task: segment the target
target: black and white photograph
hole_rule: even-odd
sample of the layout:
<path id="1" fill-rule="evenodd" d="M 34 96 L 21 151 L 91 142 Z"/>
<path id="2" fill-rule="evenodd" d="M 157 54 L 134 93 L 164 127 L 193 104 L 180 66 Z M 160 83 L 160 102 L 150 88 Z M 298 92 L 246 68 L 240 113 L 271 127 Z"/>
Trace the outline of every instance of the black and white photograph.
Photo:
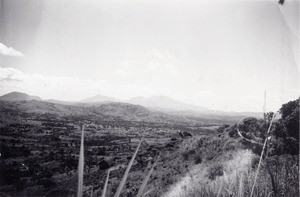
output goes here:
<path id="1" fill-rule="evenodd" d="M 299 197 L 299 99 L 300 95 L 299 30 L 299 0 L 0 0 L 0 197 Z"/>

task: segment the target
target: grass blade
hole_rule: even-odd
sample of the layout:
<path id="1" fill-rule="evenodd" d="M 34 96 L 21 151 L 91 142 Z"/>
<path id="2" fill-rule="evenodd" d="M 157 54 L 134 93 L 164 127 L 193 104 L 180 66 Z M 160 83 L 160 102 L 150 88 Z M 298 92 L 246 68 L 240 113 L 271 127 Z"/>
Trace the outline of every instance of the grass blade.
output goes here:
<path id="1" fill-rule="evenodd" d="M 244 184 L 243 179 L 243 174 L 242 172 L 239 183 L 238 197 L 243 197 L 244 195 L 244 186 L 243 182 Z"/>
<path id="2" fill-rule="evenodd" d="M 145 192 L 143 196 L 146 196 L 147 195 L 154 190 L 153 188 L 149 190 L 146 192 Z"/>
<path id="3" fill-rule="evenodd" d="M 250 197 L 254 196 L 253 195 L 255 186 L 259 172 L 259 171 L 263 157 L 266 146 L 268 141 L 271 137 L 266 137 L 263 147 L 260 158 L 258 165 L 258 166 L 255 176 L 254 181 L 251 192 Z M 276 113 L 274 113 L 272 118 L 268 129 L 267 134 L 269 134 L 272 126 L 273 120 L 275 119 Z"/>
<path id="4" fill-rule="evenodd" d="M 218 190 L 217 197 L 219 197 L 221 193 L 223 188 L 224 181 L 223 179 L 220 185 Z"/>
<path id="5" fill-rule="evenodd" d="M 102 193 L 101 197 L 105 197 L 108 183 L 110 172 L 110 168 L 107 173 L 107 175 L 104 187 Z"/>
<path id="6" fill-rule="evenodd" d="M 78 184 L 77 197 L 82 197 L 83 195 L 83 177 L 84 161 L 84 124 L 82 127 L 81 139 L 80 152 L 79 158 L 78 173 Z"/>
<path id="7" fill-rule="evenodd" d="M 150 178 L 150 177 L 154 170 L 154 168 L 156 165 L 159 159 L 160 155 L 159 155 L 154 163 L 151 168 L 144 180 L 138 192 L 137 197 L 142 197 L 148 181 Z"/>
<path id="8" fill-rule="evenodd" d="M 129 172 L 136 156 L 143 140 L 142 138 L 138 145 L 133 156 L 130 161 L 126 169 L 122 179 L 116 192 L 114 196 L 115 197 L 119 197 L 124 186 L 128 177 Z"/>
<path id="9" fill-rule="evenodd" d="M 224 181 L 222 181 L 220 186 L 219 187 L 217 195 L 217 197 L 219 197 L 221 193 L 223 187 Z"/>

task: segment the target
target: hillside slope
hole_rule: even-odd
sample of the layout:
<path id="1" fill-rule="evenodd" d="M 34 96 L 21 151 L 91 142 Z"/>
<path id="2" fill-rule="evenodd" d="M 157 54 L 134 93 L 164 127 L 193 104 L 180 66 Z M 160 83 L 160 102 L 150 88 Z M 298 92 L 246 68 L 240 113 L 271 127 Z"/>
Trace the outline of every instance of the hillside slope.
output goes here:
<path id="1" fill-rule="evenodd" d="M 37 96 L 27 95 L 29 94 L 18 92 L 11 92 L 9 93 L 4 95 L 0 97 L 0 100 L 8 100 L 12 101 L 25 100 L 41 100 L 41 98 Z"/>

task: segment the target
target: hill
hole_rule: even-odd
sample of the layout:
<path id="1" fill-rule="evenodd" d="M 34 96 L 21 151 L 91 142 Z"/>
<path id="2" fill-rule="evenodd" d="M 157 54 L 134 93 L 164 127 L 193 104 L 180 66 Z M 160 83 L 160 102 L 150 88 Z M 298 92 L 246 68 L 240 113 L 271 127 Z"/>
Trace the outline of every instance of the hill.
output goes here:
<path id="1" fill-rule="evenodd" d="M 41 100 L 41 98 L 37 96 L 27 95 L 29 94 L 18 92 L 11 92 L 9 93 L 4 95 L 0 97 L 0 100 L 10 100 L 14 101 L 19 100 Z"/>

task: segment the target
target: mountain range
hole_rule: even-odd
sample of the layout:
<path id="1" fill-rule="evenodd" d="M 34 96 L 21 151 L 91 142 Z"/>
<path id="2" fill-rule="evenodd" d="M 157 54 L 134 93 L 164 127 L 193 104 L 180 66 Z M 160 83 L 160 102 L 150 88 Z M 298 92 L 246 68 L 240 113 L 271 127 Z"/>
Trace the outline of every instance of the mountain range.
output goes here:
<path id="1" fill-rule="evenodd" d="M 261 117 L 263 113 L 249 112 L 228 112 L 211 110 L 207 108 L 199 106 L 188 104 L 185 103 L 166 96 L 139 97 L 136 97 L 126 100 L 117 99 L 112 97 L 98 95 L 84 99 L 80 101 L 63 101 L 51 99 L 45 100 L 42 99 L 38 96 L 34 96 L 19 92 L 11 92 L 0 97 L 0 102 L 1 100 L 8 101 L 19 101 L 24 100 L 28 101 L 30 100 L 43 101 L 51 103 L 66 105 L 83 106 L 94 106 L 106 104 L 111 103 L 121 103 L 126 104 L 137 105 L 145 107 L 153 111 L 158 111 L 174 115 L 181 115 L 202 116 L 215 116 L 217 115 L 222 117 L 225 116 L 248 116 Z"/>
<path id="2" fill-rule="evenodd" d="M 136 104 L 152 108 L 160 109 L 165 110 L 174 110 L 181 111 L 185 110 L 202 111 L 202 112 L 209 111 L 209 109 L 204 107 L 197 106 L 188 104 L 182 102 L 166 96 L 163 96 L 159 95 L 161 96 L 143 97 L 135 97 L 128 100 L 129 103 Z"/>
<path id="3" fill-rule="evenodd" d="M 134 122 L 151 123 L 160 124 L 185 125 L 189 126 L 213 124 L 213 125 L 226 122 L 229 120 L 221 120 L 223 121 L 207 118 L 199 118 L 197 119 L 182 115 L 174 115 L 152 110 L 142 106 L 119 102 L 103 103 L 101 104 L 97 103 L 92 105 L 80 103 L 71 105 L 65 104 L 53 103 L 41 100 L 15 100 L 17 99 L 9 100 L 0 98 L 0 125 L 16 123 L 25 120 L 21 117 L 25 116 L 30 117 L 30 114 L 36 117 L 44 118 L 49 117 L 53 117 L 52 115 L 63 118 L 64 117 L 68 119 L 76 120 L 113 121 L 120 123 L 124 121 Z"/>
<path id="4" fill-rule="evenodd" d="M 171 110 L 191 110 L 204 111 L 208 111 L 209 109 L 208 108 L 187 104 L 169 97 L 161 95 L 148 97 L 141 97 L 143 96 L 138 97 L 134 97 L 130 99 L 126 100 L 116 99 L 116 98 L 99 95 L 95 95 L 97 96 L 87 98 L 80 101 L 80 102 L 85 103 L 90 103 L 117 102 L 121 102 L 139 105 L 152 108 L 154 109 Z"/>

